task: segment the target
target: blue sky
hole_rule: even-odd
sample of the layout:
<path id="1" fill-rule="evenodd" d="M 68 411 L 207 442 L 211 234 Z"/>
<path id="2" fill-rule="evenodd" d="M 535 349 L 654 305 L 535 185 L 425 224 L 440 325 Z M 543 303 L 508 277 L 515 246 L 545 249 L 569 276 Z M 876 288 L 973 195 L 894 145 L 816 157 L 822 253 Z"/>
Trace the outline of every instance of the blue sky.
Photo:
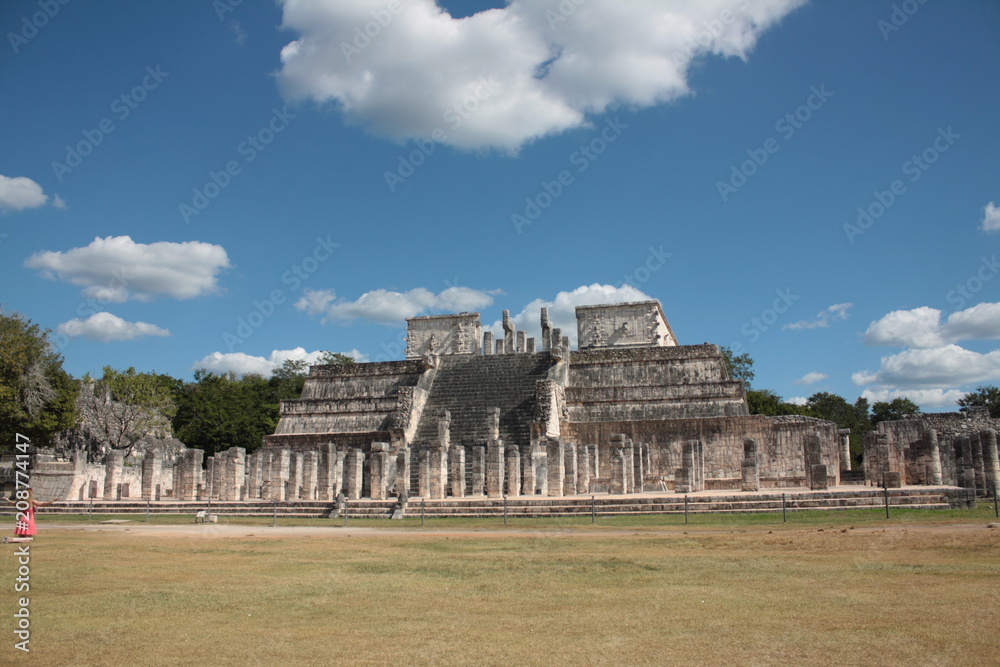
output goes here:
<path id="1" fill-rule="evenodd" d="M 0 304 L 53 330 L 71 374 L 132 366 L 190 379 L 194 368 L 266 373 L 281 360 L 331 350 L 374 360 L 401 358 L 405 316 L 477 310 L 488 327 L 508 308 L 521 328 L 536 332 L 538 307 L 548 305 L 557 324 L 572 330 L 575 305 L 607 301 L 658 298 L 680 342 L 729 345 L 754 357 L 756 385 L 795 400 L 821 390 L 878 400 L 907 395 L 929 410 L 953 409 L 955 398 L 981 384 L 1000 382 L 1000 283 L 996 258 L 999 225 L 1000 6 L 993 2 L 788 0 L 455 2 L 364 0 L 261 2 L 69 2 L 17 0 L 0 5 L 0 212 Z"/>

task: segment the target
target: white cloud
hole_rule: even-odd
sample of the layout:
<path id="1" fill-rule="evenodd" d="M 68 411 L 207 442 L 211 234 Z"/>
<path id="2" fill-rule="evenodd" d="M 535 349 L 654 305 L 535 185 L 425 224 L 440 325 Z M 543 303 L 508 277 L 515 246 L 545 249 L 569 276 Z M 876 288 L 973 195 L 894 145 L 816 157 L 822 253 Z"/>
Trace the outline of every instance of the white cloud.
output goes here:
<path id="1" fill-rule="evenodd" d="M 60 195 L 56 194 L 53 199 L 52 206 L 58 209 L 63 210 L 69 209 L 64 199 L 62 199 Z"/>
<path id="2" fill-rule="evenodd" d="M 0 210 L 9 209 L 17 211 L 44 206 L 48 200 L 48 196 L 44 194 L 42 186 L 27 177 L 9 177 L 0 175 Z"/>
<path id="3" fill-rule="evenodd" d="M 1000 303 L 981 303 L 970 308 L 952 313 L 942 325 L 940 310 L 924 306 L 910 310 L 893 311 L 868 326 L 864 339 L 867 344 L 877 346 L 892 346 L 922 348 L 935 348 L 963 340 L 1000 338 Z"/>
<path id="4" fill-rule="evenodd" d="M 311 315 L 321 315 L 325 322 L 361 319 L 386 324 L 402 324 L 405 319 L 429 312 L 471 312 L 492 304 L 494 291 L 482 291 L 464 287 L 450 287 L 436 294 L 423 287 L 402 292 L 379 289 L 364 293 L 355 301 L 340 300 L 333 290 L 304 290 L 303 296 L 295 303 L 295 308 Z"/>
<path id="5" fill-rule="evenodd" d="M 1000 380 L 1000 349 L 984 354 L 968 350 L 953 344 L 939 347 L 922 349 L 909 349 L 894 355 L 883 357 L 878 370 L 874 372 L 866 370 L 852 374 L 852 381 L 857 385 L 876 384 L 878 388 L 921 389 L 951 387 L 982 382 L 994 382 Z"/>
<path id="6" fill-rule="evenodd" d="M 828 377 L 826 374 L 818 372 L 809 372 L 792 384 L 804 385 L 811 384 L 824 380 Z"/>
<path id="7" fill-rule="evenodd" d="M 804 406 L 808 403 L 808 399 L 805 397 L 798 396 L 788 399 L 787 403 L 800 406 Z"/>
<path id="8" fill-rule="evenodd" d="M 984 216 L 981 227 L 983 231 L 990 232 L 1000 231 L 1000 209 L 991 200 L 984 208 Z"/>
<path id="9" fill-rule="evenodd" d="M 74 318 L 57 326 L 57 332 L 72 338 L 81 336 L 93 340 L 106 342 L 131 340 L 137 338 L 147 336 L 167 336 L 171 335 L 169 331 L 155 325 L 143 322 L 129 322 L 108 312 L 98 312 L 85 319 Z"/>
<path id="10" fill-rule="evenodd" d="M 512 152 L 534 139 L 585 125 L 588 117 L 618 105 L 645 107 L 675 99 L 688 93 L 687 70 L 693 58 L 709 53 L 746 58 L 761 34 L 805 0 L 704 0 L 669 3 L 658 0 L 590 0 L 585 3 L 554 0 L 514 0 L 506 6 L 456 20 L 430 0 L 410 0 L 394 15 L 383 0 L 283 0 L 283 27 L 302 36 L 282 48 L 279 80 L 285 97 L 333 103 L 348 121 L 398 141 L 430 137 L 437 128 L 446 133 L 445 143 L 464 149 L 495 148 Z"/>
<path id="11" fill-rule="evenodd" d="M 902 390 L 896 389 L 864 390 L 860 396 L 872 402 L 890 402 L 896 398 L 908 398 L 918 405 L 923 409 L 948 407 L 955 408 L 958 400 L 967 393 L 956 389 L 948 389 L 937 388 L 933 389 L 912 389 Z"/>
<path id="12" fill-rule="evenodd" d="M 289 350 L 273 350 L 268 357 L 258 356 L 252 356 L 241 352 L 233 353 L 214 352 L 193 364 L 192 370 L 204 369 L 217 374 L 232 373 L 239 376 L 254 374 L 269 377 L 276 368 L 280 368 L 286 360 L 301 360 L 311 364 L 316 364 L 323 351 L 306 352 L 304 348 L 299 347 Z M 368 362 L 368 357 L 356 349 L 343 353 L 359 362 Z"/>
<path id="13" fill-rule="evenodd" d="M 180 243 L 160 242 L 149 244 L 136 243 L 128 236 L 97 238 L 87 246 L 73 249 L 65 252 L 47 251 L 36 253 L 25 261 L 25 266 L 40 270 L 46 278 L 63 280 L 84 287 L 84 295 L 106 302 L 123 302 L 130 298 L 146 302 L 161 294 L 183 300 L 218 290 L 217 275 L 230 265 L 226 252 L 221 246 L 194 241 Z"/>
<path id="14" fill-rule="evenodd" d="M 829 327 L 831 320 L 845 320 L 849 318 L 849 309 L 854 305 L 851 303 L 841 303 L 839 304 L 834 304 L 817 314 L 817 319 L 811 321 L 803 320 L 793 323 L 784 325 L 782 329 L 790 329 L 794 330 L 820 328 Z"/>
<path id="15" fill-rule="evenodd" d="M 541 338 L 540 317 L 540 309 L 546 306 L 553 328 L 560 328 L 563 336 L 569 336 L 571 347 L 577 346 L 577 323 L 575 310 L 577 306 L 650 300 L 649 296 L 631 285 L 618 286 L 596 284 L 582 286 L 568 292 L 564 291 L 558 293 L 553 300 L 536 299 L 523 308 L 521 312 L 510 317 L 517 329 L 526 331 L 529 337 Z M 488 327 L 497 336 L 503 336 L 502 320 L 498 320 Z"/>

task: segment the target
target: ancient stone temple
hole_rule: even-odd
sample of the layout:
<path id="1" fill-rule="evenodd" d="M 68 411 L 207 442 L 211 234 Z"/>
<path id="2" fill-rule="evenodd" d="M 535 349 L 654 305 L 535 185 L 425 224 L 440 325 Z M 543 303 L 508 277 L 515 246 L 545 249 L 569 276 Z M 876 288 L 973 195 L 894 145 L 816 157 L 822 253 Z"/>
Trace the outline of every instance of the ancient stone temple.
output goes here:
<path id="1" fill-rule="evenodd" d="M 215 457 L 212 475 L 220 489 L 238 472 L 247 480 L 243 489 L 224 491 L 232 497 L 282 500 L 347 498 L 446 497 L 521 495 L 559 496 L 602 492 L 621 493 L 808 486 L 819 489 L 839 483 L 841 448 L 836 424 L 805 417 L 749 416 L 742 383 L 731 379 L 717 345 L 679 345 L 658 301 L 577 307 L 577 350 L 571 350 L 568 338 L 541 312 L 541 341 L 524 336 L 504 312 L 502 338 L 482 329 L 478 313 L 409 318 L 406 360 L 312 367 L 300 399 L 282 402 L 280 423 L 261 449 L 241 461 L 239 452 Z"/>

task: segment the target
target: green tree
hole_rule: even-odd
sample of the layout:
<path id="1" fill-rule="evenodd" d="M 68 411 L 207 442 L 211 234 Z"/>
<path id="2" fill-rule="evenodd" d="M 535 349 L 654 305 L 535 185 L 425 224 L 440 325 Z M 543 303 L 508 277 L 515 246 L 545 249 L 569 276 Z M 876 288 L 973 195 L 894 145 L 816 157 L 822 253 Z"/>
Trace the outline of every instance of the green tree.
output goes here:
<path id="1" fill-rule="evenodd" d="M 746 390 L 750 390 L 752 381 L 755 376 L 753 368 L 754 361 L 747 352 L 739 355 L 735 355 L 732 349 L 726 346 L 720 346 L 726 365 L 729 375 L 732 380 L 738 380 L 743 382 Z"/>
<path id="2" fill-rule="evenodd" d="M 169 430 L 170 420 L 177 411 L 172 390 L 176 383 L 171 377 L 153 373 L 137 372 L 132 366 L 125 371 L 118 371 L 107 365 L 100 379 L 94 379 L 87 375 L 80 381 L 80 393 L 77 403 L 80 419 L 80 429 L 104 451 L 108 449 L 121 451 L 124 456 L 128 456 L 142 439 L 152 436 L 165 437 Z"/>
<path id="3" fill-rule="evenodd" d="M 970 407 L 987 407 L 991 417 L 996 418 L 1000 417 L 1000 388 L 991 385 L 977 387 L 976 391 L 967 393 L 957 401 L 961 412 L 968 412 Z"/>
<path id="4" fill-rule="evenodd" d="M 27 436 L 37 445 L 48 446 L 52 444 L 57 433 L 72 426 L 75 420 L 76 385 L 62 367 L 62 360 L 49 339 L 50 331 L 42 328 L 16 313 L 5 314 L 0 310 L 0 439 L 0 450 L 12 450 L 17 432 Z"/>
<path id="5" fill-rule="evenodd" d="M 893 421 L 900 420 L 906 415 L 920 414 L 921 410 L 913 401 L 907 398 L 898 397 L 888 402 L 883 401 L 875 402 L 872 406 L 871 422 L 873 426 L 883 421 Z"/>
<path id="6" fill-rule="evenodd" d="M 763 389 L 761 390 L 750 390 L 746 392 L 750 414 L 774 416 L 799 414 L 804 415 L 808 413 L 805 407 L 786 402 L 772 390 Z"/>

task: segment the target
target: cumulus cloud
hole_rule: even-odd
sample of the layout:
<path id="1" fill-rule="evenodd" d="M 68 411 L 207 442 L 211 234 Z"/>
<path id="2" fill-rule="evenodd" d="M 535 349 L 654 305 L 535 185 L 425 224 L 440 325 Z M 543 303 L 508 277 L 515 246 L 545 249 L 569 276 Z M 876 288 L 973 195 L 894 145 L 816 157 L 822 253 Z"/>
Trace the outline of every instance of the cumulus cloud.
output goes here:
<path id="1" fill-rule="evenodd" d="M 226 252 L 221 246 L 194 241 L 180 243 L 158 242 L 150 244 L 136 243 L 128 236 L 94 238 L 89 245 L 65 251 L 45 251 L 34 254 L 25 261 L 25 266 L 39 270 L 46 278 L 63 280 L 84 287 L 83 294 L 105 302 L 123 302 L 129 299 L 148 301 L 163 294 L 180 300 L 218 291 L 217 277 L 220 272 L 230 266 Z"/>
<path id="2" fill-rule="evenodd" d="M 936 408 L 955 407 L 958 400 L 967 393 L 956 389 L 937 389 L 912 389 L 902 390 L 896 389 L 864 390 L 860 396 L 873 403 L 878 402 L 890 402 L 896 398 L 907 398 L 924 408 Z"/>
<path id="3" fill-rule="evenodd" d="M 849 309 L 854 305 L 851 303 L 841 303 L 832 305 L 819 313 L 815 320 L 802 320 L 797 322 L 784 325 L 782 329 L 790 329 L 794 330 L 820 328 L 825 328 L 830 326 L 831 321 L 836 320 L 846 320 L 849 316 Z"/>
<path id="4" fill-rule="evenodd" d="M 129 322 L 108 312 L 98 312 L 85 319 L 74 318 L 57 326 L 57 332 L 71 338 L 82 337 L 103 342 L 122 341 L 148 336 L 167 336 L 171 335 L 169 331 L 155 325 L 143 322 Z"/>
<path id="5" fill-rule="evenodd" d="M 495 291 L 483 291 L 470 288 L 453 286 L 436 294 L 429 290 L 421 287 L 402 292 L 379 289 L 362 294 L 357 300 L 351 301 L 338 298 L 334 290 L 305 290 L 302 297 L 295 303 L 295 308 L 314 316 L 322 316 L 323 322 L 348 321 L 359 319 L 385 324 L 402 324 L 405 319 L 430 312 L 471 312 L 492 304 Z"/>
<path id="6" fill-rule="evenodd" d="M 982 221 L 982 230 L 988 232 L 1000 231 L 1000 209 L 991 200 L 984 208 L 984 217 Z"/>
<path id="7" fill-rule="evenodd" d="M 494 148 L 513 152 L 529 141 L 588 124 L 587 118 L 617 104 L 644 108 L 688 94 L 687 72 L 693 58 L 707 54 L 747 58 L 760 35 L 805 0 L 705 0 L 667 3 L 662 0 L 590 0 L 584 3 L 549 0 L 513 0 L 505 7 L 455 19 L 431 0 L 409 0 L 394 14 L 383 0 L 283 0 L 283 27 L 301 36 L 282 48 L 278 79 L 285 97 L 333 104 L 347 121 L 398 141 L 431 137 L 462 149 Z"/>
<path id="8" fill-rule="evenodd" d="M 232 373 L 239 376 L 255 374 L 265 377 L 270 377 L 274 370 L 281 367 L 286 360 L 301 360 L 311 365 L 317 363 L 323 351 L 306 352 L 301 346 L 290 350 L 274 350 L 266 357 L 249 355 L 241 352 L 233 353 L 214 352 L 206 356 L 192 365 L 192 370 L 204 369 L 217 374 Z M 368 357 L 356 349 L 343 353 L 359 362 L 368 362 Z"/>
<path id="9" fill-rule="evenodd" d="M 790 398 L 787 402 L 794 405 L 803 406 L 808 403 L 808 399 L 805 397 L 798 396 Z"/>
<path id="10" fill-rule="evenodd" d="M 813 384 L 829 377 L 826 374 L 818 372 L 811 372 L 806 374 L 801 378 L 793 382 L 793 384 L 804 385 Z"/>
<path id="11" fill-rule="evenodd" d="M 1000 338 L 1000 303 L 981 303 L 970 308 L 952 313 L 943 324 L 940 310 L 926 306 L 908 310 L 894 311 L 871 323 L 865 333 L 864 340 L 868 345 L 919 348 L 936 348 L 963 340 Z"/>
<path id="12" fill-rule="evenodd" d="M 44 206 L 48 200 L 48 196 L 44 194 L 43 189 L 39 184 L 26 177 L 9 177 L 0 175 L 0 211 L 7 210 L 20 211 L 26 209 Z M 57 197 L 57 202 L 61 203 L 61 199 Z M 65 206 L 63 202 L 61 206 L 56 206 L 61 208 Z"/>
<path id="13" fill-rule="evenodd" d="M 542 307 L 548 308 L 549 318 L 554 328 L 561 328 L 563 336 L 569 336 L 572 347 L 577 346 L 577 324 L 575 310 L 577 306 L 651 300 L 649 296 L 631 285 L 624 285 L 620 287 L 595 283 L 588 286 L 581 286 L 571 291 L 560 291 L 553 300 L 536 299 L 511 318 L 517 329 L 526 331 L 529 337 L 541 338 L 540 311 Z M 495 335 L 503 336 L 502 320 L 496 320 L 489 328 Z"/>
<path id="14" fill-rule="evenodd" d="M 897 354 L 881 358 L 879 370 L 872 372 L 867 370 L 854 373 L 851 378 L 856 385 L 875 384 L 882 388 L 919 389 L 950 387 L 983 382 L 994 382 L 1000 380 L 1000 349 L 984 354 L 968 350 L 952 343 L 941 347 L 921 349 L 907 349 Z"/>

